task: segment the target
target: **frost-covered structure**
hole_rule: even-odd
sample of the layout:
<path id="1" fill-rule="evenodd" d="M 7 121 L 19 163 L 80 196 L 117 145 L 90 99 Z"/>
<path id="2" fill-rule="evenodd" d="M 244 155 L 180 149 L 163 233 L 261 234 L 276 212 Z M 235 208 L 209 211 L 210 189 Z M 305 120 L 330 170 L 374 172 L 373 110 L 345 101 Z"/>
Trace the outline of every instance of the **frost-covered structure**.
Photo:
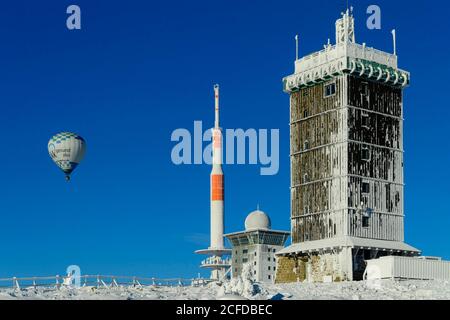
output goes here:
<path id="1" fill-rule="evenodd" d="M 294 74 L 283 78 L 284 89 L 290 96 L 291 196 L 291 228 L 292 244 L 278 253 L 277 282 L 307 281 L 336 281 L 361 279 L 365 266 L 365 260 L 386 255 L 418 255 L 420 251 L 404 243 L 403 170 L 403 107 L 402 94 L 410 79 L 409 73 L 397 67 L 397 55 L 388 53 L 356 43 L 353 15 L 348 10 L 336 22 L 336 45 L 326 44 L 324 49 L 296 60 Z"/>
<path id="2" fill-rule="evenodd" d="M 271 229 L 271 221 L 268 215 L 258 208 L 247 216 L 245 222 L 245 231 L 230 233 L 225 235 L 232 245 L 231 273 L 233 279 L 240 277 L 245 273 L 245 277 L 250 277 L 253 281 L 273 283 L 276 271 L 276 258 L 275 253 L 284 247 L 285 242 L 289 236 L 289 232 Z"/>

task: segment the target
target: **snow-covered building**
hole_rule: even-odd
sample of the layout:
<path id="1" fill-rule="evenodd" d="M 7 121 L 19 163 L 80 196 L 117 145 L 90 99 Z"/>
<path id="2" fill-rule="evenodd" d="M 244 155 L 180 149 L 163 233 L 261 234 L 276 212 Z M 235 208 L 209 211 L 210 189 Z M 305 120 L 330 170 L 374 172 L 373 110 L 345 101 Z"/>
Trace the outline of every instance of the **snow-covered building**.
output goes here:
<path id="1" fill-rule="evenodd" d="M 438 257 L 421 256 L 417 257 L 390 256 L 385 256 L 375 259 L 367 260 L 367 266 L 365 271 L 364 278 L 368 280 L 385 279 L 404 279 L 427 280 L 450 280 L 450 261 L 445 261 Z"/>
<path id="2" fill-rule="evenodd" d="M 230 233 L 225 235 L 232 245 L 232 259 L 231 263 L 232 271 L 232 277 L 238 277 L 244 269 L 245 264 L 250 267 L 253 279 L 252 280 L 260 282 L 273 282 L 275 277 L 276 269 L 276 258 L 275 253 L 283 248 L 286 241 L 289 236 L 289 232 L 276 230 L 271 230 L 271 221 L 268 215 L 258 208 L 247 216 L 245 220 L 245 231 Z"/>
<path id="3" fill-rule="evenodd" d="M 387 53 L 355 42 L 354 17 L 348 9 L 336 23 L 336 44 L 325 44 L 323 50 L 296 59 L 294 73 L 283 79 L 284 89 L 290 96 L 291 220 L 292 244 L 278 252 L 277 282 L 307 281 L 336 281 L 361 279 L 366 265 L 366 260 L 388 255 L 411 256 L 419 255 L 420 251 L 404 242 L 403 115 L 403 89 L 410 83 L 410 73 L 398 68 L 395 47 L 395 31 L 393 30 L 394 53 Z"/>

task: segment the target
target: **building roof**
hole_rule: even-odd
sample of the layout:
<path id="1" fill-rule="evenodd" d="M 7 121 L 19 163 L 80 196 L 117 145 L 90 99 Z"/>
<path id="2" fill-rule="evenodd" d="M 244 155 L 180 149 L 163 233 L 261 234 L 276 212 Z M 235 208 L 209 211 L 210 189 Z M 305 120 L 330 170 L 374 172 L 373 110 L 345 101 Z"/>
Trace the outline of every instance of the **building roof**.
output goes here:
<path id="1" fill-rule="evenodd" d="M 276 245 L 283 246 L 289 236 L 290 233 L 286 231 L 254 229 L 255 230 L 251 230 L 231 233 L 223 235 L 231 242 L 233 247 L 237 246 L 246 245 L 261 244 Z"/>
<path id="2" fill-rule="evenodd" d="M 290 233 L 291 232 L 280 230 L 270 230 L 258 229 L 254 229 L 252 230 L 248 230 L 230 233 L 223 235 L 228 238 L 231 237 L 242 236 L 246 236 L 253 233 L 266 233 L 271 234 L 269 233 L 276 234 L 282 234 L 289 235 Z"/>
<path id="3" fill-rule="evenodd" d="M 419 254 L 421 251 L 401 241 L 393 241 L 363 238 L 344 236 L 345 237 L 331 238 L 304 242 L 293 244 L 277 252 L 277 255 L 283 255 L 293 253 L 303 253 L 344 247 L 357 248 L 362 248 L 395 251 L 401 251 Z"/>
<path id="4" fill-rule="evenodd" d="M 361 44 L 356 43 L 354 35 L 354 20 L 352 14 L 347 11 L 342 17 L 336 21 L 336 42 L 333 46 L 329 42 L 323 50 L 318 51 L 305 56 L 295 61 L 295 70 L 293 74 L 284 78 L 284 91 L 288 92 L 292 92 L 309 85 L 322 82 L 327 81 L 335 76 L 343 74 L 349 74 L 379 82 L 396 87 L 404 87 L 410 84 L 410 76 L 409 72 L 398 68 L 397 57 L 396 52 L 390 53 L 368 47 L 365 43 Z"/>
<path id="5" fill-rule="evenodd" d="M 206 249 L 196 250 L 195 253 L 198 254 L 204 254 L 208 255 L 219 256 L 226 255 L 231 253 L 231 249 L 225 248 L 208 248 Z"/>

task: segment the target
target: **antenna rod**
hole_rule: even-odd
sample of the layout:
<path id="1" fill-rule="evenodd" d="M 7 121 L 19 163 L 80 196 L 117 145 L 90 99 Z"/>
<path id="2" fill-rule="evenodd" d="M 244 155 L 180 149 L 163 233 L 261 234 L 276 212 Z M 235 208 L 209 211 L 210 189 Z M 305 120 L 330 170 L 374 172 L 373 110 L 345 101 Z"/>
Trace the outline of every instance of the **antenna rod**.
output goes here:
<path id="1" fill-rule="evenodd" d="M 390 32 L 392 32 L 393 40 L 393 47 L 394 55 L 396 55 L 396 30 L 394 29 Z"/>
<path id="2" fill-rule="evenodd" d="M 296 36 L 295 34 L 296 48 L 296 62 L 299 58 L 299 38 L 298 33 Z"/>
<path id="3" fill-rule="evenodd" d="M 219 85 L 217 84 L 214 85 L 215 99 L 215 128 L 219 128 Z"/>

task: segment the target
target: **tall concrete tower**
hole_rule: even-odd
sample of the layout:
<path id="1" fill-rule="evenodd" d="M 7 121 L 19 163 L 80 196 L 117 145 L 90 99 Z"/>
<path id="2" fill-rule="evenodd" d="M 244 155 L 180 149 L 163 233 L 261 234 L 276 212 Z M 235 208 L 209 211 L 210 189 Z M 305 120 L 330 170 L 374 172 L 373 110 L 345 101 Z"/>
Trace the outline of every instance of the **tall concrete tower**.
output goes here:
<path id="1" fill-rule="evenodd" d="M 222 249 L 224 248 L 224 236 L 223 238 L 224 230 L 224 177 L 222 169 L 222 132 L 219 126 L 219 85 L 214 85 L 215 101 L 215 124 L 212 130 L 213 155 L 212 156 L 212 168 L 210 178 L 211 201 L 210 205 L 211 215 L 211 248 Z"/>
<path id="2" fill-rule="evenodd" d="M 303 280 L 316 281 L 360 280 L 367 260 L 386 255 L 417 255 L 420 251 L 404 243 L 403 176 L 403 89 L 410 83 L 410 73 L 398 68 L 395 49 L 393 55 L 355 42 L 354 17 L 348 9 L 336 23 L 336 44 L 325 44 L 323 50 L 296 59 L 294 74 L 283 78 L 284 89 L 290 96 L 291 212 L 291 226 L 292 244 L 279 252 L 277 283 Z M 393 38 L 395 48 L 395 30 Z"/>
<path id="3" fill-rule="evenodd" d="M 214 85 L 215 103 L 215 122 L 212 131 L 212 168 L 210 178 L 210 248 L 196 251 L 199 254 L 206 254 L 210 257 L 201 262 L 201 267 L 211 269 L 211 279 L 220 280 L 224 277 L 229 270 L 231 265 L 231 261 L 223 257 L 230 254 L 231 250 L 225 248 L 224 243 L 224 175 L 222 169 L 222 131 L 219 124 L 219 85 Z"/>

